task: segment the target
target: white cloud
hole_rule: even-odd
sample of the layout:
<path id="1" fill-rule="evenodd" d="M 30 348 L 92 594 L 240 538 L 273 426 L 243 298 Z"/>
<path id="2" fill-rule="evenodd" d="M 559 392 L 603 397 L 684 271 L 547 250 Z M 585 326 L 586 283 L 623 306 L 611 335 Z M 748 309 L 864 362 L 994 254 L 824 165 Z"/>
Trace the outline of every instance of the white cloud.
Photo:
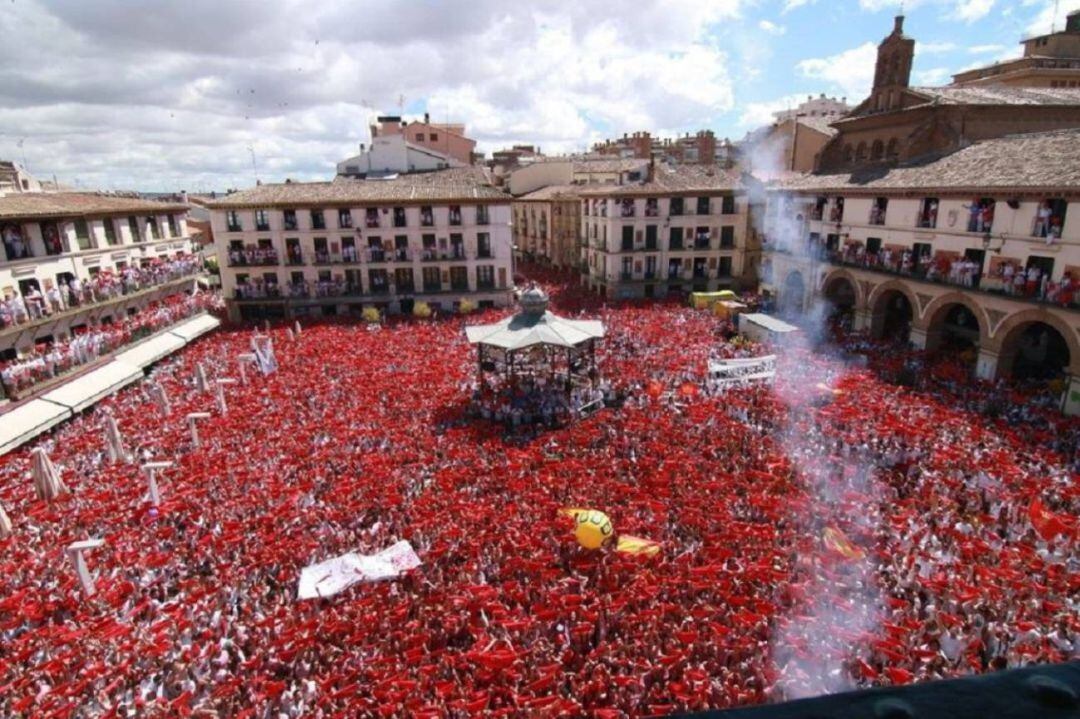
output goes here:
<path id="1" fill-rule="evenodd" d="M 967 52 L 971 54 L 999 53 L 1011 49 L 1007 46 L 999 44 L 985 44 L 968 47 Z"/>
<path id="2" fill-rule="evenodd" d="M 919 86 L 935 86 L 945 84 L 951 77 L 952 73 L 950 68 L 938 67 L 915 73 L 915 80 L 914 85 Z"/>
<path id="3" fill-rule="evenodd" d="M 916 43 L 916 55 L 940 54 L 950 52 L 956 49 L 957 45 L 951 42 L 940 42 L 936 43 Z"/>
<path id="4" fill-rule="evenodd" d="M 859 102 L 868 95 L 872 85 L 877 52 L 876 45 L 871 41 L 829 57 L 806 59 L 796 64 L 796 70 L 807 78 L 824 81 L 841 90 L 854 103 Z"/>
<path id="5" fill-rule="evenodd" d="M 784 35 L 786 31 L 786 27 L 773 23 L 768 20 L 763 19 L 758 23 L 758 27 L 762 30 L 774 36 L 780 36 Z"/>
<path id="6" fill-rule="evenodd" d="M 696 130 L 735 106 L 728 57 L 709 33 L 720 23 L 738 21 L 748 0 L 644 0 L 628 12 L 619 0 L 550 0 L 508 4 L 495 0 L 444 0 L 438 3 L 398 3 L 391 0 L 326 0 L 316 5 L 297 0 L 262 0 L 256 13 L 249 4 L 199 0 L 155 4 L 155 12 L 132 13 L 127 0 L 27 0 L 2 6 L 0 34 L 22 40 L 0 46 L 0 157 L 19 156 L 15 143 L 22 137 L 33 170 L 85 185 L 170 189 L 251 185 L 251 145 L 263 180 L 326 178 L 336 162 L 367 140 L 367 124 L 374 113 L 397 110 L 398 96 L 406 97 L 406 110 L 464 121 L 485 152 L 520 139 L 538 143 L 548 152 L 578 148 L 597 133 L 657 128 Z M 213 17 L 198 33 L 183 32 L 192 17 Z"/>
<path id="7" fill-rule="evenodd" d="M 1057 5 L 1054 0 L 1036 0 L 1038 1 L 1024 4 L 1041 8 L 1027 25 L 1027 33 L 1034 35 L 1041 35 L 1050 33 L 1053 27 L 1060 31 L 1064 28 L 1066 15 L 1074 10 L 1080 9 L 1080 0 L 1061 0 Z"/>
<path id="8" fill-rule="evenodd" d="M 789 95 L 769 101 L 747 103 L 743 107 L 737 123 L 743 128 L 755 128 L 772 124 L 774 120 L 774 113 L 796 107 L 807 99 L 806 94 L 798 93 Z"/>
<path id="9" fill-rule="evenodd" d="M 815 3 L 817 0 L 786 0 L 782 13 L 785 14 L 806 5 Z"/>
<path id="10" fill-rule="evenodd" d="M 991 12 L 994 6 L 996 0 L 957 0 L 955 7 L 950 15 L 955 18 L 969 24 L 981 19 Z"/>

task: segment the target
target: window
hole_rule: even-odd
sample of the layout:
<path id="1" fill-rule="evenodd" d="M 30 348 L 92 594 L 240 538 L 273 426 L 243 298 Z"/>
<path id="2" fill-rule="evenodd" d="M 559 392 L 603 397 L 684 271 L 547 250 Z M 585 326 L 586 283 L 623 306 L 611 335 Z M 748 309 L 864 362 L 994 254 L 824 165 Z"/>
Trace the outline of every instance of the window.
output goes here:
<path id="1" fill-rule="evenodd" d="M 330 252 L 328 251 L 327 238 L 313 238 L 313 245 L 316 264 L 326 264 L 331 262 Z"/>
<path id="2" fill-rule="evenodd" d="M 103 229 L 107 245 L 112 246 L 118 245 L 119 243 L 113 218 L 105 218 L 103 221 Z M 170 219 L 174 218 L 170 215 Z"/>
<path id="3" fill-rule="evenodd" d="M 312 229 L 317 230 L 325 230 L 326 228 L 325 216 L 323 210 L 319 209 L 314 209 L 310 211 L 312 225 Z"/>
<path id="4" fill-rule="evenodd" d="M 228 211 L 226 214 L 226 229 L 230 232 L 242 232 L 242 225 L 238 211 Z M 133 235 L 133 239 L 137 242 L 137 235 Z"/>
<path id="5" fill-rule="evenodd" d="M 939 202 L 937 198 L 928 197 L 922 200 L 918 220 L 918 227 L 923 228 L 936 228 L 937 218 L 938 214 Z"/>
<path id="6" fill-rule="evenodd" d="M 378 269 L 369 269 L 369 286 L 371 294 L 386 294 L 389 290 L 388 275 L 385 269 L 380 268 Z"/>
<path id="7" fill-rule="evenodd" d="M 49 255 L 58 255 L 64 253 L 64 247 L 58 224 L 54 222 L 44 222 L 40 224 L 40 228 L 46 253 Z"/>
<path id="8" fill-rule="evenodd" d="M 632 280 L 633 263 L 633 259 L 630 257 L 623 257 L 622 261 L 621 280 Z"/>
<path id="9" fill-rule="evenodd" d="M 735 197 L 732 195 L 725 195 L 722 199 L 721 213 L 725 215 L 736 214 L 736 206 Z"/>
<path id="10" fill-rule="evenodd" d="M 396 235 L 394 242 L 394 259 L 399 262 L 412 260 L 411 259 L 408 246 L 408 235 Z"/>
<path id="11" fill-rule="evenodd" d="M 354 237 L 341 237 L 341 246 L 342 258 L 344 262 L 357 262 L 358 258 L 357 254 L 357 250 Z"/>
<path id="12" fill-rule="evenodd" d="M 269 211 L 264 209 L 260 210 L 256 210 L 255 215 L 256 230 L 261 231 L 268 231 L 270 228 Z"/>
<path id="13" fill-rule="evenodd" d="M 669 216 L 682 216 L 684 209 L 684 200 L 680 197 L 675 197 L 670 199 L 669 204 Z"/>
<path id="14" fill-rule="evenodd" d="M 459 226 L 462 224 L 462 217 L 460 205 L 449 205 L 449 224 Z"/>
<path id="15" fill-rule="evenodd" d="M 149 229 L 149 235 L 154 240 L 160 239 L 160 229 L 158 225 L 157 218 L 154 216 L 146 216 L 146 223 Z"/>
<path id="16" fill-rule="evenodd" d="M 137 243 L 142 241 L 142 235 L 137 218 L 134 216 L 128 216 L 128 225 L 132 240 L 132 242 Z"/>
<path id="17" fill-rule="evenodd" d="M 645 279 L 653 279 L 656 277 L 657 267 L 657 258 L 655 255 L 646 256 L 645 269 Z"/>
<path id="18" fill-rule="evenodd" d="M 8 260 L 15 260 L 32 256 L 28 237 L 24 235 L 23 228 L 21 225 L 14 223 L 4 223 L 0 225 L 0 236 L 2 236 L 4 246 Z"/>
<path id="19" fill-rule="evenodd" d="M 416 141 L 422 143 L 424 140 L 425 135 L 421 132 L 417 132 L 415 136 Z"/>
<path id="20" fill-rule="evenodd" d="M 658 229 L 656 225 L 647 225 L 645 229 L 645 250 L 657 250 L 658 234 Z"/>
<path id="21" fill-rule="evenodd" d="M 410 267 L 400 267 L 395 270 L 395 286 L 398 293 L 414 293 L 416 290 L 413 271 Z"/>
<path id="22" fill-rule="evenodd" d="M 303 264 L 303 258 L 301 249 L 299 239 L 295 238 L 286 239 L 286 262 L 290 265 L 299 265 Z"/>
<path id="23" fill-rule="evenodd" d="M 582 200 L 582 211 L 584 216 L 590 216 L 591 212 L 590 211 L 591 201 L 586 199 L 587 200 Z"/>
<path id="24" fill-rule="evenodd" d="M 626 218 L 635 217 L 635 201 L 631 198 L 624 198 L 620 201 L 621 217 Z"/>
<path id="25" fill-rule="evenodd" d="M 424 234 L 422 237 L 422 260 L 429 261 L 437 259 L 436 238 L 435 234 Z"/>
<path id="26" fill-rule="evenodd" d="M 477 234 L 477 238 L 478 258 L 483 259 L 493 257 L 489 233 L 483 232 Z"/>
<path id="27" fill-rule="evenodd" d="M 824 211 L 828 201 L 826 197 L 822 196 L 818 196 L 816 199 L 815 204 L 811 212 L 811 219 L 818 221 L 822 220 L 824 216 Z"/>
<path id="28" fill-rule="evenodd" d="M 495 288 L 494 267 L 490 265 L 481 265 L 476 267 L 477 283 L 477 290 L 490 290 Z"/>
<path id="29" fill-rule="evenodd" d="M 645 202 L 645 217 L 656 217 L 659 215 L 658 202 L 658 198 L 647 198 Z"/>
<path id="30" fill-rule="evenodd" d="M 895 137 L 889 140 L 886 150 L 886 159 L 892 161 L 897 160 L 899 155 L 899 141 Z"/>
<path id="31" fill-rule="evenodd" d="M 399 228 L 407 227 L 406 212 L 404 207 L 393 207 L 393 217 L 394 227 Z"/>
<path id="32" fill-rule="evenodd" d="M 981 233 L 990 231 L 992 227 L 996 203 L 993 198 L 981 198 L 973 201 L 970 205 L 964 206 L 969 212 L 969 217 L 967 227 L 967 231 Z"/>
<path id="33" fill-rule="evenodd" d="M 632 251 L 634 248 L 634 228 L 631 226 L 622 226 L 621 251 Z"/>
<path id="34" fill-rule="evenodd" d="M 884 156 L 884 143 L 880 140 L 875 140 L 872 145 L 871 154 L 871 160 L 876 162 L 882 160 Z"/>
<path id="35" fill-rule="evenodd" d="M 683 250 L 683 240 L 684 228 L 678 227 L 670 227 L 669 250 Z"/>
<path id="36" fill-rule="evenodd" d="M 422 271 L 423 292 L 437 292 L 441 291 L 442 287 L 440 271 L 439 267 L 424 267 Z"/>
<path id="37" fill-rule="evenodd" d="M 434 221 L 433 210 L 431 206 L 422 206 L 420 209 L 421 226 L 434 226 Z"/>
<path id="38" fill-rule="evenodd" d="M 294 231 L 298 229 L 296 211 L 292 209 L 287 209 L 283 211 L 283 225 L 285 230 Z"/>
<path id="39" fill-rule="evenodd" d="M 437 133 L 429 133 L 429 140 L 432 142 L 437 142 L 439 137 Z"/>
<path id="40" fill-rule="evenodd" d="M 874 199 L 871 207 L 869 219 L 869 224 L 874 225 L 884 225 L 886 220 L 886 214 L 888 201 L 887 198 L 879 197 Z"/>
<path id="41" fill-rule="evenodd" d="M 730 277 L 732 273 L 732 257 L 728 256 L 723 256 L 719 258 L 718 277 Z"/>
<path id="42" fill-rule="evenodd" d="M 368 237 L 368 257 L 370 262 L 379 263 L 386 261 L 385 252 L 380 238 L 376 236 Z"/>
<path id="43" fill-rule="evenodd" d="M 864 162 L 867 158 L 867 146 L 865 142 L 860 142 L 857 147 L 855 153 L 855 162 Z"/>
<path id="44" fill-rule="evenodd" d="M 179 237 L 180 233 L 176 216 L 170 214 L 166 216 L 167 224 L 170 236 L 173 237 Z M 106 223 L 111 225 L 111 220 L 106 219 Z M 106 233 L 108 237 L 108 232 L 106 232 Z M 110 244 L 114 244 L 111 241 Z"/>
<path id="45" fill-rule="evenodd" d="M 91 243 L 88 225 L 85 219 L 79 218 L 74 221 L 74 230 L 76 239 L 80 250 L 86 250 L 91 249 L 92 245 Z M 148 218 L 152 220 L 154 218 Z"/>
<path id="46" fill-rule="evenodd" d="M 476 209 L 476 225 L 485 225 L 489 224 L 489 208 L 485 205 L 479 205 Z"/>
<path id="47" fill-rule="evenodd" d="M 694 240 L 694 245 L 695 249 L 708 249 L 710 245 L 710 231 L 708 227 L 698 227 L 695 229 Z"/>
<path id="48" fill-rule="evenodd" d="M 459 234 L 450 234 L 451 254 L 453 259 L 465 259 L 465 252 L 463 235 Z"/>
<path id="49" fill-rule="evenodd" d="M 873 237 L 868 237 L 866 243 L 866 253 L 869 255 L 876 255 L 880 252 L 882 244 L 881 238 Z"/>
<path id="50" fill-rule="evenodd" d="M 467 266 L 455 266 L 450 268 L 450 282 L 452 291 L 469 291 Z"/>
<path id="51" fill-rule="evenodd" d="M 350 209 L 338 209 L 338 222 L 339 228 L 345 229 L 352 228 L 352 215 Z"/>
<path id="52" fill-rule="evenodd" d="M 732 249 L 735 245 L 735 239 L 734 226 L 721 226 L 720 243 L 720 249 Z"/>
<path id="53" fill-rule="evenodd" d="M 707 197 L 698 197 L 696 205 L 696 213 L 699 215 L 708 215 L 710 212 L 710 199 Z"/>
<path id="54" fill-rule="evenodd" d="M 380 228 L 380 223 L 378 208 L 367 208 L 365 211 L 365 224 L 367 228 Z"/>
<path id="55" fill-rule="evenodd" d="M 1060 239 L 1064 225 L 1067 209 L 1067 202 L 1060 198 L 1048 198 L 1039 203 L 1036 212 L 1033 236 L 1044 238 L 1050 241 Z"/>
<path id="56" fill-rule="evenodd" d="M 830 212 L 830 221 L 833 222 L 839 223 L 843 221 L 844 209 L 844 197 L 837 197 Z"/>

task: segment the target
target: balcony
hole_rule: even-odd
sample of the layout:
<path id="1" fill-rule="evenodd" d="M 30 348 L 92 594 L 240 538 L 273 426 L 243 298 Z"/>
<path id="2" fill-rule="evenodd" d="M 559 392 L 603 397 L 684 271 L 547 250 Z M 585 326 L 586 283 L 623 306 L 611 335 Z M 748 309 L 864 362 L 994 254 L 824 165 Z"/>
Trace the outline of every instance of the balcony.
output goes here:
<path id="1" fill-rule="evenodd" d="M 368 263 L 383 263 L 387 261 L 387 252 L 380 248 L 369 248 L 365 254 L 365 258 Z"/>
<path id="2" fill-rule="evenodd" d="M 321 265 L 333 264 L 340 261 L 336 259 L 329 253 L 316 251 L 314 254 L 314 264 Z"/>
<path id="3" fill-rule="evenodd" d="M 706 250 L 710 248 L 710 241 L 708 237 L 703 238 L 699 237 L 694 240 L 694 250 Z"/>
<path id="4" fill-rule="evenodd" d="M 238 233 L 243 231 L 241 224 L 226 224 L 226 231 L 232 233 Z"/>
<path id="5" fill-rule="evenodd" d="M 631 272 L 624 271 L 620 273 L 619 277 L 621 281 L 629 281 L 633 279 L 633 275 Z"/>
<path id="6" fill-rule="evenodd" d="M 493 259 L 494 255 L 490 249 L 480 249 L 477 253 L 477 259 Z"/>
<path id="7" fill-rule="evenodd" d="M 442 291 L 442 282 L 434 283 L 425 282 L 423 285 L 423 293 L 437 293 Z"/>
<path id="8" fill-rule="evenodd" d="M 451 291 L 460 292 L 465 292 L 469 291 L 469 286 L 467 280 L 463 281 L 455 281 L 451 280 Z"/>
<path id="9" fill-rule="evenodd" d="M 262 232 L 266 232 L 270 231 L 270 223 L 256 223 L 256 231 Z M 157 239 L 156 237 L 153 239 Z"/>
<path id="10" fill-rule="evenodd" d="M 496 289 L 496 284 L 494 280 L 486 281 L 488 280 L 482 281 L 478 280 L 477 285 L 477 291 L 492 291 Z"/>
<path id="11" fill-rule="evenodd" d="M 271 266 L 275 266 L 279 264 L 279 259 L 276 252 L 242 252 L 230 251 L 227 260 L 227 266 L 232 267 Z"/>
<path id="12" fill-rule="evenodd" d="M 303 253 L 299 251 L 292 251 L 287 253 L 285 265 L 290 266 L 300 266 L 305 264 L 304 262 Z"/>

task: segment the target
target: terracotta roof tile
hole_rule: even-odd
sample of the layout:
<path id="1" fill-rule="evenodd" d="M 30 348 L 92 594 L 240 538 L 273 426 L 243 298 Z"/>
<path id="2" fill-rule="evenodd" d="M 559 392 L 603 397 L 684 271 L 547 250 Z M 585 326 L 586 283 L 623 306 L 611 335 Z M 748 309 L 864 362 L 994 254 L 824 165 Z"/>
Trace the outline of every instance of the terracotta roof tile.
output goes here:
<path id="1" fill-rule="evenodd" d="M 187 206 L 181 203 L 157 201 L 95 193 L 79 193 L 61 192 L 57 193 L 37 192 L 0 195 L 0 217 L 11 218 L 44 218 L 117 214 L 148 212 L 182 212 L 187 210 Z"/>
<path id="2" fill-rule="evenodd" d="M 510 196 L 493 185 L 483 168 L 468 167 L 423 173 L 401 174 L 382 179 L 360 179 L 337 177 L 332 182 L 265 184 L 207 202 L 205 206 L 214 209 L 305 206 L 319 204 L 340 204 L 408 202 L 493 201 L 510 201 Z"/>
<path id="3" fill-rule="evenodd" d="M 664 163 L 656 163 L 653 181 L 618 185 L 592 185 L 583 187 L 582 196 L 643 196 L 652 195 L 718 191 L 744 189 L 740 173 L 714 164 L 691 164 L 670 166 Z"/>
<path id="4" fill-rule="evenodd" d="M 863 189 L 949 189 L 962 190 L 995 189 L 1027 189 L 1080 188 L 1080 128 L 1048 132 L 1013 135 L 978 142 L 945 156 L 890 168 L 870 168 L 849 174 L 809 174 L 787 179 L 777 184 L 777 189 L 821 191 Z"/>

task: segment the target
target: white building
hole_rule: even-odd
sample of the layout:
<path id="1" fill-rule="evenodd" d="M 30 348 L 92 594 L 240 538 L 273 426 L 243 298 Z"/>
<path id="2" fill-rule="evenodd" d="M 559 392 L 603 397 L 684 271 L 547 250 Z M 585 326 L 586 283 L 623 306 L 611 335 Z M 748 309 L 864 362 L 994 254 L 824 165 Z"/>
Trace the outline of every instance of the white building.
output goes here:
<path id="1" fill-rule="evenodd" d="M 122 273 L 124 269 L 192 253 L 186 222 L 187 205 L 102 194 L 58 192 L 20 192 L 0 195 L 0 238 L 4 247 L 0 264 L 0 292 L 4 296 L 0 316 L 0 356 L 10 359 L 31 348 L 38 342 L 64 339 L 75 328 L 116 320 L 166 296 L 192 289 L 195 276 L 173 277 L 151 286 L 130 287 L 113 297 L 94 292 L 94 278 L 101 273 Z"/>
<path id="2" fill-rule="evenodd" d="M 822 93 L 816 98 L 807 95 L 807 99 L 795 108 L 774 112 L 774 124 L 778 124 L 797 117 L 823 117 L 837 120 L 844 116 L 852 109 L 846 102 L 846 96 L 839 99 L 832 97 L 827 97 Z"/>
<path id="3" fill-rule="evenodd" d="M 418 300 L 448 312 L 466 297 L 480 306 L 504 306 L 510 303 L 513 283 L 509 196 L 492 185 L 484 169 L 472 167 L 370 179 L 336 178 L 331 182 L 263 185 L 210 202 L 212 231 L 221 263 L 223 289 L 233 318 L 357 313 L 368 305 L 390 312 L 409 312 Z"/>
<path id="4" fill-rule="evenodd" d="M 639 180 L 625 179 L 619 184 L 582 187 L 581 226 L 586 286 L 610 298 L 661 297 L 672 293 L 715 290 L 755 283 L 760 250 L 749 222 L 749 203 L 745 185 L 737 173 L 714 165 L 680 165 L 672 167 L 659 163 Z"/>
<path id="5" fill-rule="evenodd" d="M 337 164 L 337 175 L 360 178 L 373 175 L 416 172 L 424 172 L 465 166 L 465 163 L 439 151 L 408 142 L 403 134 L 392 134 L 373 138 L 370 147 L 366 149 L 364 145 L 360 145 L 361 153 Z"/>

